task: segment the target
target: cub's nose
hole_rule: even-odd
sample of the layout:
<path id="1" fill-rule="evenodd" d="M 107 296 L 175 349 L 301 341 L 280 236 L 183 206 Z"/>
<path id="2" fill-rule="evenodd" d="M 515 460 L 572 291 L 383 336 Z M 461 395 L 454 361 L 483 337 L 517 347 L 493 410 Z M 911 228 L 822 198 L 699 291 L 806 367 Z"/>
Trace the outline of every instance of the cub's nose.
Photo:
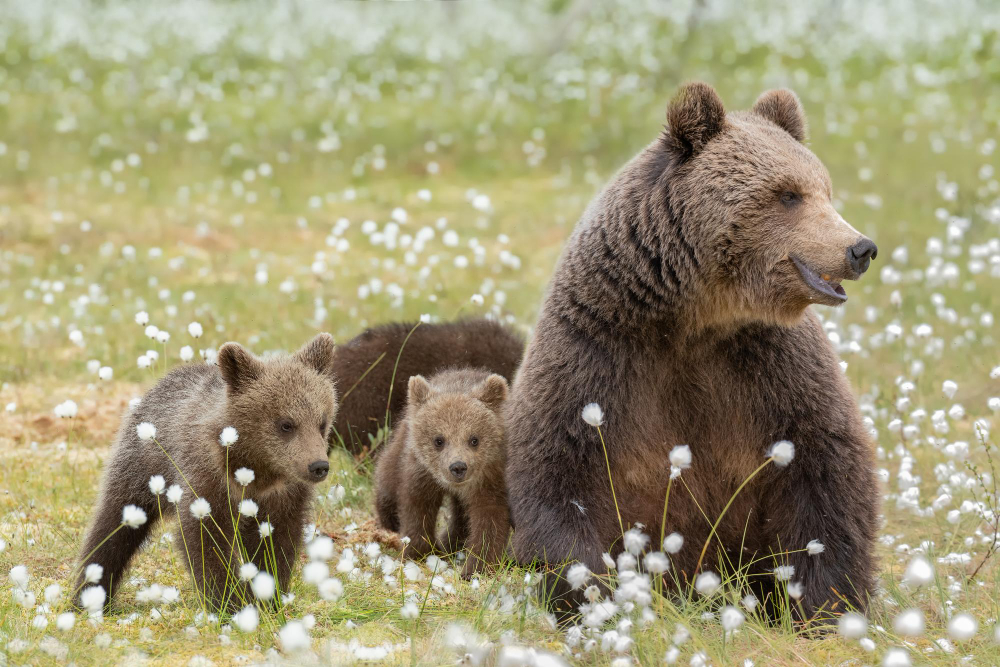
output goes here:
<path id="1" fill-rule="evenodd" d="M 449 467 L 449 470 L 455 479 L 461 480 L 465 475 L 468 469 L 467 463 L 460 461 L 452 463 Z"/>
<path id="2" fill-rule="evenodd" d="M 847 259 L 849 264 L 858 276 L 864 273 L 869 268 L 870 260 L 877 258 L 877 247 L 875 243 L 867 238 L 863 238 L 847 249 Z"/>
<path id="3" fill-rule="evenodd" d="M 329 471 L 329 461 L 321 460 L 312 463 L 307 467 L 315 482 L 321 481 L 325 479 Z"/>

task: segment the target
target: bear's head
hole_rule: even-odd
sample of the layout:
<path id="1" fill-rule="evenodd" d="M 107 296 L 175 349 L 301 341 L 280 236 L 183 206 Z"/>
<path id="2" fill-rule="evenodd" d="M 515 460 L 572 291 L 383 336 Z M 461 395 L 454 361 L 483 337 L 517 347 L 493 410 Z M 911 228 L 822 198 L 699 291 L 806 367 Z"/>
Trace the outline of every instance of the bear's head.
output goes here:
<path id="1" fill-rule="evenodd" d="M 727 113 L 717 93 L 705 83 L 692 83 L 683 88 L 668 107 L 667 122 L 657 150 L 667 151 L 668 209 L 676 212 L 699 261 L 699 272 L 710 282 L 713 298 L 702 306 L 701 318 L 710 322 L 724 318 L 794 325 L 811 303 L 838 306 L 848 299 L 841 282 L 860 278 L 878 252 L 874 243 L 845 221 L 833 206 L 831 179 L 825 167 L 806 146 L 806 121 L 800 102 L 792 91 L 780 89 L 763 93 L 749 111 Z"/>
<path id="2" fill-rule="evenodd" d="M 324 333 L 318 335 L 293 355 L 263 359 L 255 356 L 237 343 L 228 342 L 219 349 L 217 363 L 227 387 L 226 423 L 238 431 L 238 441 L 229 448 L 230 473 L 241 466 L 253 469 L 259 484 L 302 481 L 315 483 L 325 479 L 329 470 L 327 455 L 327 437 L 337 413 L 336 390 L 330 378 L 335 350 L 332 336 Z"/>
<path id="3" fill-rule="evenodd" d="M 458 392 L 436 387 L 422 376 L 414 376 L 409 379 L 407 414 L 409 429 L 408 446 L 413 447 L 422 465 L 445 487 L 459 493 L 465 488 L 476 488 L 485 480 L 485 475 L 502 468 L 505 457 L 505 434 L 500 412 L 508 393 L 508 383 L 501 375 L 491 374 L 476 388 L 468 392 Z"/>

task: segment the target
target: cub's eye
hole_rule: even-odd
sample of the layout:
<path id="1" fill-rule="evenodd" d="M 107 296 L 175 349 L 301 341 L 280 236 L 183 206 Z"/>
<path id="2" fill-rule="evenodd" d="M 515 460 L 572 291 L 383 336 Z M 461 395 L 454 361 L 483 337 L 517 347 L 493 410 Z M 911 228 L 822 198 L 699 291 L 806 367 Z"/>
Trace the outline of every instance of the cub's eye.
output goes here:
<path id="1" fill-rule="evenodd" d="M 445 440 L 442 436 L 438 436 L 434 438 L 434 442 L 435 446 L 439 449 L 443 448 L 445 444 Z"/>
<path id="2" fill-rule="evenodd" d="M 295 427 L 294 423 L 290 420 L 285 419 L 280 421 L 278 426 L 280 431 L 284 433 L 291 433 Z"/>
<path id="3" fill-rule="evenodd" d="M 324 420 L 319 426 L 319 429 L 322 434 L 325 434 L 327 429 L 327 424 Z"/>
<path id="4" fill-rule="evenodd" d="M 782 204 L 786 206 L 790 206 L 801 202 L 801 196 L 797 193 L 790 191 L 785 191 L 780 196 L 780 200 Z"/>
<path id="5" fill-rule="evenodd" d="M 478 446 L 479 442 L 479 441 L 478 437 L 474 436 L 472 436 L 469 441 L 469 445 L 474 448 Z"/>

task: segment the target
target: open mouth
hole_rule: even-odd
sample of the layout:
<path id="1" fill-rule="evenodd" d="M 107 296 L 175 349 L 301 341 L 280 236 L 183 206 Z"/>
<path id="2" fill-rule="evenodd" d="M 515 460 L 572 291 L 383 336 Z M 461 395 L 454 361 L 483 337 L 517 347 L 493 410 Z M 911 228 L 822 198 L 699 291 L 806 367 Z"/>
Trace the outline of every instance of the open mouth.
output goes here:
<path id="1" fill-rule="evenodd" d="M 796 257 L 792 256 L 790 258 L 798 270 L 805 283 L 815 291 L 832 300 L 837 303 L 844 303 L 848 298 L 845 291 L 841 285 L 841 281 L 833 278 L 828 274 L 820 274 L 812 269 Z"/>

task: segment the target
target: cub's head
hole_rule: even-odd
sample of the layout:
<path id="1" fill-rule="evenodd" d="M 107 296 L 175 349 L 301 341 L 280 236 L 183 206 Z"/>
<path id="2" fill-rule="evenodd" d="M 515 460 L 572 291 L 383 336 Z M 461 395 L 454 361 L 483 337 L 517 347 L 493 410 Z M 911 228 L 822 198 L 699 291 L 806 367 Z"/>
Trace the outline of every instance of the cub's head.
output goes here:
<path id="1" fill-rule="evenodd" d="M 420 375 L 410 377 L 408 393 L 409 446 L 414 447 L 423 466 L 444 486 L 453 488 L 478 485 L 489 475 L 502 471 L 505 458 L 505 436 L 500 411 L 508 393 L 508 384 L 502 376 L 493 373 L 471 391 L 451 391 L 447 388 L 437 388 Z"/>
<path id="2" fill-rule="evenodd" d="M 271 359 L 258 358 L 235 342 L 226 343 L 219 349 L 217 362 L 227 387 L 227 420 L 239 433 L 239 440 L 231 446 L 229 457 L 231 470 L 243 466 L 253 469 L 260 480 L 321 482 L 328 474 L 327 438 L 337 411 L 336 390 L 330 379 L 334 353 L 333 338 L 323 332 L 293 355 Z"/>
<path id="3" fill-rule="evenodd" d="M 669 154 L 670 183 L 669 204 L 697 257 L 715 298 L 715 310 L 723 317 L 791 324 L 797 321 L 810 303 L 838 306 L 848 299 L 841 282 L 860 278 L 878 252 L 875 244 L 844 220 L 834 208 L 831 181 L 826 168 L 806 146 L 806 119 L 796 94 L 782 89 L 764 92 L 749 111 L 727 113 L 715 90 L 703 83 L 692 83 L 683 88 L 667 109 L 668 126 L 661 137 L 660 148 Z"/>

